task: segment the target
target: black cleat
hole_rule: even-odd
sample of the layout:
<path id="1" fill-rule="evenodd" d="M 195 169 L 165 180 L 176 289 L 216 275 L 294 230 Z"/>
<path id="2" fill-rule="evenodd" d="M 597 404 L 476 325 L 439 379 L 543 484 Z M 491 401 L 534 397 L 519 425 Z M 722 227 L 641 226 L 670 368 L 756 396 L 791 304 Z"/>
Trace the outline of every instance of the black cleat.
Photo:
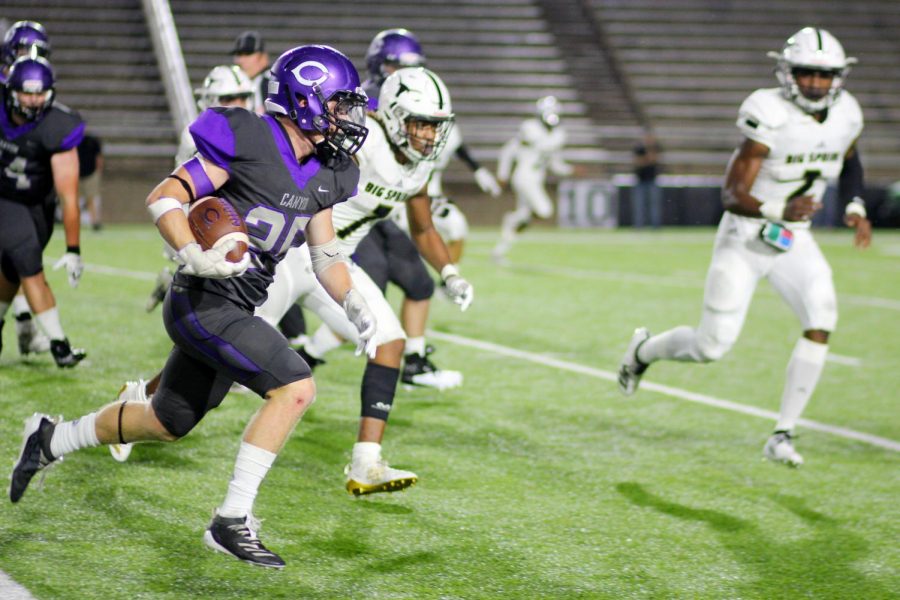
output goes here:
<path id="1" fill-rule="evenodd" d="M 305 361 L 312 371 L 314 371 L 316 367 L 326 364 L 326 362 L 324 359 L 318 358 L 312 356 L 306 351 L 304 346 L 300 346 L 295 349 L 302 359 Z"/>
<path id="2" fill-rule="evenodd" d="M 9 494 L 10 500 L 14 503 L 18 502 L 21 498 L 35 474 L 40 470 L 45 468 L 56 460 L 50 452 L 50 442 L 56 423 L 49 416 L 36 413 L 26 421 L 23 436 L 23 444 L 10 478 Z"/>
<path id="3" fill-rule="evenodd" d="M 63 368 L 73 367 L 86 357 L 86 353 L 83 349 L 71 348 L 69 341 L 66 339 L 61 340 L 50 340 L 50 350 L 58 367 Z"/>
<path id="4" fill-rule="evenodd" d="M 285 567 L 285 562 L 281 557 L 267 549 L 258 538 L 255 530 L 259 530 L 259 521 L 251 515 L 244 517 L 229 518 L 220 516 L 214 512 L 213 518 L 204 534 L 204 541 L 207 546 L 216 551 L 231 555 L 238 559 L 258 566 L 279 569 Z"/>

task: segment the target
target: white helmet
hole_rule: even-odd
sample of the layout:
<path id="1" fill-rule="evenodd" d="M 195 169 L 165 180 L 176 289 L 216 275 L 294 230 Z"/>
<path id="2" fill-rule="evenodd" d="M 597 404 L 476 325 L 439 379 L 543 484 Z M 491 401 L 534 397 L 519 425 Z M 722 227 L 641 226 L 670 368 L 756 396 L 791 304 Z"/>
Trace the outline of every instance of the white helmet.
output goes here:
<path id="1" fill-rule="evenodd" d="M 246 74 L 236 65 L 221 65 L 213 68 L 206 77 L 201 88 L 195 90 L 194 92 L 197 97 L 197 105 L 200 111 L 213 107 L 221 105 L 223 97 L 233 96 L 249 98 L 253 95 L 252 83 Z"/>
<path id="2" fill-rule="evenodd" d="M 559 124 L 560 120 L 559 114 L 560 110 L 560 106 L 558 101 L 555 96 L 550 95 L 539 99 L 536 103 L 536 113 L 544 124 L 549 128 L 553 128 Z"/>
<path id="3" fill-rule="evenodd" d="M 447 141 L 454 119 L 449 92 L 443 82 L 434 72 L 422 67 L 401 68 L 388 76 L 381 88 L 378 106 L 376 113 L 382 123 L 391 142 L 413 161 L 436 160 Z M 436 128 L 434 140 L 428 142 L 423 150 L 416 149 L 411 142 L 416 133 L 409 128 L 411 120 L 433 124 Z"/>
<path id="4" fill-rule="evenodd" d="M 806 27 L 793 35 L 786 41 L 781 52 L 769 52 L 768 56 L 777 60 L 776 76 L 781 86 L 784 97 L 798 105 L 802 109 L 810 113 L 824 110 L 831 106 L 838 97 L 843 86 L 843 81 L 849 71 L 849 66 L 858 62 L 855 58 L 847 57 L 841 44 L 832 34 L 822 28 Z M 805 97 L 800 91 L 793 73 L 794 69 L 804 69 L 833 72 L 834 76 L 830 90 L 823 98 L 816 100 Z"/>

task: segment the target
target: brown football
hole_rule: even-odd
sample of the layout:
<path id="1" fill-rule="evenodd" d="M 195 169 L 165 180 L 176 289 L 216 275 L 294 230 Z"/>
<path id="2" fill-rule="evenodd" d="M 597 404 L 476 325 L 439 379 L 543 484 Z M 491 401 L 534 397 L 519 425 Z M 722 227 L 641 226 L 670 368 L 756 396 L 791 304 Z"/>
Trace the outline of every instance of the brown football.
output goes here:
<path id="1" fill-rule="evenodd" d="M 203 250 L 210 249 L 233 238 L 237 241 L 237 246 L 226 255 L 226 259 L 232 262 L 239 262 L 244 253 L 248 250 L 249 242 L 246 225 L 242 218 L 228 201 L 219 197 L 210 196 L 199 199 L 191 204 L 188 215 L 188 220 L 192 231 L 196 239 Z"/>

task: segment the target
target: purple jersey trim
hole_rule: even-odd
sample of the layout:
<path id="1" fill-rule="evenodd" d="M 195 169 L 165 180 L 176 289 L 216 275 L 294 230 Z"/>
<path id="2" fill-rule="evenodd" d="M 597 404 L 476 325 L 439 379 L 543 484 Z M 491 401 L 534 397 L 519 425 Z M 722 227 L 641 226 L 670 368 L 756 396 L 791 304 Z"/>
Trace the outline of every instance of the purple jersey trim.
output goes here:
<path id="1" fill-rule="evenodd" d="M 304 189 L 309 181 L 313 177 L 318 173 L 321 167 L 321 163 L 313 156 L 303 164 L 299 164 L 293 149 L 285 132 L 275 118 L 269 115 L 264 115 L 263 119 L 269 126 L 272 132 L 273 138 L 282 157 L 283 162 L 291 175 L 298 188 Z"/>
<path id="2" fill-rule="evenodd" d="M 199 158 L 195 157 L 186 162 L 182 165 L 190 176 L 194 186 L 196 198 L 199 199 L 211 195 L 216 189 L 203 168 Z"/>
<path id="3" fill-rule="evenodd" d="M 176 303 L 177 311 L 184 318 L 176 318 L 173 323 L 182 336 L 191 343 L 194 348 L 215 362 L 232 371 L 241 371 L 241 379 L 246 380 L 262 371 L 259 367 L 230 343 L 209 332 L 203 327 L 191 306 L 186 293 L 172 293 L 172 300 Z"/>
<path id="4" fill-rule="evenodd" d="M 83 121 L 64 138 L 59 147 L 59 152 L 66 151 L 78 146 L 84 138 L 86 125 Z"/>
<path id="5" fill-rule="evenodd" d="M 367 108 L 371 111 L 376 111 L 378 107 L 378 98 L 373 96 L 368 98 L 367 104 Z"/>
<path id="6" fill-rule="evenodd" d="M 229 166 L 235 157 L 235 139 L 227 118 L 222 114 L 207 108 L 189 127 L 189 131 L 200 154 L 209 161 L 223 169 L 229 172 Z"/>

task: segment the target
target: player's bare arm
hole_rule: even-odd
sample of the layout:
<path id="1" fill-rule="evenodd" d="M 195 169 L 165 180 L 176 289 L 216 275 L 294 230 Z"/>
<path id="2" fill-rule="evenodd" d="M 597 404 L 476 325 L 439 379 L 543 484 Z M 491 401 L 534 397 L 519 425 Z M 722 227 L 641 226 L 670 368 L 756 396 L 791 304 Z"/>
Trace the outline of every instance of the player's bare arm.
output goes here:
<path id="1" fill-rule="evenodd" d="M 855 230 L 854 241 L 854 245 L 858 248 L 867 248 L 871 244 L 872 230 L 871 223 L 866 217 L 864 205 L 860 202 L 855 207 L 856 197 L 850 203 L 845 214 L 844 220 L 847 226 Z M 845 173 L 847 170 L 847 165 L 853 161 L 858 162 L 858 155 L 855 142 L 847 152 L 845 156 Z M 862 184 L 862 177 L 861 166 L 858 166 L 859 171 L 858 175 L 849 175 L 858 181 L 853 182 L 861 194 Z M 844 171 L 842 173 L 842 180 L 845 176 Z"/>
<path id="2" fill-rule="evenodd" d="M 153 206 L 157 204 L 157 210 L 168 208 L 156 221 L 157 226 L 161 234 L 168 244 L 177 250 L 195 241 L 184 212 L 180 209 L 182 204 L 189 203 L 192 198 L 196 199 L 198 186 L 194 181 L 187 168 L 183 165 L 178 167 L 171 176 L 166 178 L 152 190 L 146 201 L 147 206 L 153 211 Z M 229 178 L 227 171 L 207 161 L 198 158 L 214 190 L 220 188 Z M 171 201 L 171 199 L 177 200 L 177 204 Z"/>
<path id="3" fill-rule="evenodd" d="M 317 213 L 309 222 L 306 228 L 306 235 L 311 255 L 315 254 L 317 248 L 327 265 L 320 271 L 316 272 L 317 278 L 328 293 L 338 304 L 342 304 L 347 294 L 353 286 L 347 267 L 346 258 L 337 256 L 341 253 L 337 247 L 332 218 L 332 209 L 328 208 Z"/>
<path id="4" fill-rule="evenodd" d="M 430 200 L 424 188 L 420 193 L 407 200 L 407 211 L 410 229 L 410 234 L 419 251 L 428 263 L 439 272 L 447 265 L 451 263 L 450 255 L 444 242 L 435 228 L 432 220 Z"/>
<path id="5" fill-rule="evenodd" d="M 55 188 L 60 199 L 63 210 L 63 221 L 67 247 L 78 247 L 80 240 L 80 214 L 78 202 L 78 186 L 79 164 L 77 152 L 77 148 L 73 148 L 67 151 L 54 154 L 51 158 L 51 166 Z"/>

